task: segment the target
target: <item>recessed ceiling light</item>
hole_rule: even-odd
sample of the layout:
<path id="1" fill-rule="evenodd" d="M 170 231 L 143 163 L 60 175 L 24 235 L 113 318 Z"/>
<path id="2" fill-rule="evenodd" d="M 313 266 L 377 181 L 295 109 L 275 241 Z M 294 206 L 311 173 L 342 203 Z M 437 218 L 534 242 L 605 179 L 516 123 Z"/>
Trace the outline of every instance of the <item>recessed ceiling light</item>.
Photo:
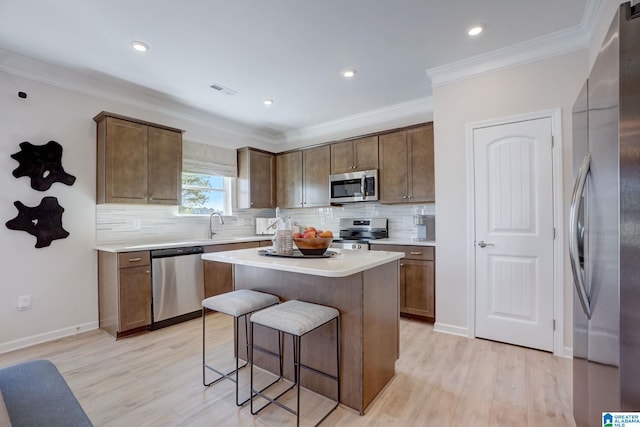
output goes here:
<path id="1" fill-rule="evenodd" d="M 480 24 L 479 24 L 471 26 L 467 31 L 467 34 L 470 36 L 476 36 L 483 32 L 484 28 L 484 25 Z"/>
<path id="2" fill-rule="evenodd" d="M 275 102 L 271 99 L 266 99 L 262 102 L 266 105 L 269 106 L 273 104 Z"/>
<path id="3" fill-rule="evenodd" d="M 137 51 L 140 52 L 146 52 L 149 48 L 149 47 L 146 43 L 139 41 L 132 41 L 131 44 L 132 48 Z"/>
<path id="4" fill-rule="evenodd" d="M 347 69 L 342 72 L 342 75 L 347 78 L 351 78 L 354 77 L 357 72 L 357 70 L 353 69 Z"/>

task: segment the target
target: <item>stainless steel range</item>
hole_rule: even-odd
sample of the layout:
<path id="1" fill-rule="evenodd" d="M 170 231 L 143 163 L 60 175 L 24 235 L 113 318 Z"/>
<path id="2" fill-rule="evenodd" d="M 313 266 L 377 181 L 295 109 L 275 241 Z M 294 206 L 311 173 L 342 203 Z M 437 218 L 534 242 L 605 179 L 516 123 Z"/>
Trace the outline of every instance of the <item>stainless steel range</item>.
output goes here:
<path id="1" fill-rule="evenodd" d="M 333 240 L 331 247 L 336 248 L 355 250 L 369 250 L 369 240 L 388 238 L 388 220 L 385 218 L 340 218 L 340 229 L 339 238 Z"/>

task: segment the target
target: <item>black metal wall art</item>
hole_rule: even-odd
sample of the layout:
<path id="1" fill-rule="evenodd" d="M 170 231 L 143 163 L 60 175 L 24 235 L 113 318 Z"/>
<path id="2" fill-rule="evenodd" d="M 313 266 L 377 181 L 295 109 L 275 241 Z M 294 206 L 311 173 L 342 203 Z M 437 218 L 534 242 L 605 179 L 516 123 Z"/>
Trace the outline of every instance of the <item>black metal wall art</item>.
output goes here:
<path id="1" fill-rule="evenodd" d="M 62 146 L 54 140 L 40 146 L 36 146 L 26 141 L 19 144 L 21 151 L 10 156 L 19 162 L 19 166 L 11 173 L 17 178 L 24 176 L 29 176 L 32 189 L 40 191 L 47 191 L 55 181 L 68 185 L 73 185 L 76 179 L 73 175 L 66 173 L 62 166 Z M 25 206 L 21 201 L 15 201 L 14 205 L 18 210 L 18 215 L 5 223 L 8 229 L 24 231 L 36 237 L 36 248 L 48 247 L 53 240 L 66 238 L 70 235 L 62 226 L 62 215 L 65 209 L 60 206 L 56 197 L 47 196 L 43 198 L 38 206 L 33 207 Z"/>
<path id="2" fill-rule="evenodd" d="M 43 198 L 38 206 L 32 207 L 25 206 L 22 202 L 18 201 L 13 202 L 18 211 L 18 215 L 13 219 L 5 223 L 8 229 L 19 230 L 24 231 L 36 237 L 36 248 L 42 248 L 50 245 L 53 240 L 66 238 L 70 235 L 62 226 L 62 215 L 64 208 L 58 204 L 57 198 L 49 196 Z"/>
<path id="3" fill-rule="evenodd" d="M 62 166 L 62 153 L 63 149 L 61 145 L 55 141 L 51 141 L 39 147 L 28 142 L 23 142 L 19 145 L 22 150 L 10 156 L 21 164 L 12 172 L 14 177 L 18 178 L 23 176 L 27 176 L 31 178 L 31 187 L 36 190 L 41 191 L 45 191 L 49 189 L 54 182 L 60 182 L 72 186 L 76 179 L 74 176 L 65 172 Z"/>

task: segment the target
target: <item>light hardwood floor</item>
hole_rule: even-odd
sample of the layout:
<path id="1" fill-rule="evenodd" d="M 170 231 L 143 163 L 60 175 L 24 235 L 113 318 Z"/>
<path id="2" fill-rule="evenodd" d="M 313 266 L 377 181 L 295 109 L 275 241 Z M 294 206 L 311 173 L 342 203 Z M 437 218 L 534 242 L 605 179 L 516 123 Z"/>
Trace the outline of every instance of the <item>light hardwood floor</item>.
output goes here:
<path id="1" fill-rule="evenodd" d="M 575 426 L 571 409 L 571 361 L 546 353 L 479 339 L 474 340 L 433 332 L 432 325 L 403 319 L 401 323 L 401 356 L 396 365 L 396 375 L 363 416 L 340 406 L 322 425 L 330 426 Z M 101 330 L 93 331 L 0 355 L 0 367 L 38 358 L 48 359 L 55 363 L 95 426 L 271 426 L 296 425 L 294 416 L 278 408 L 268 408 L 257 416 L 251 416 L 248 406 L 241 408 L 235 406 L 233 384 L 227 380 L 205 389 L 201 382 L 201 318 L 117 341 Z M 211 347 L 216 356 L 216 346 L 230 348 L 232 324 L 229 317 L 214 312 L 207 316 L 208 336 L 218 339 Z M 310 395 L 307 406 L 311 412 L 320 406 L 316 397 Z"/>

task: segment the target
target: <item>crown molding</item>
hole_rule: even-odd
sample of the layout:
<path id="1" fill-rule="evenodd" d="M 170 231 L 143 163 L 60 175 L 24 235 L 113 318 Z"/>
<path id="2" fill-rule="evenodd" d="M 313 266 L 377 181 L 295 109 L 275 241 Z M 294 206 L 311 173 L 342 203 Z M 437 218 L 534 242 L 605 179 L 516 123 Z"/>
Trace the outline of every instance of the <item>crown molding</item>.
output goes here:
<path id="1" fill-rule="evenodd" d="M 172 98 L 159 92 L 123 81 L 91 70 L 71 70 L 23 56 L 0 48 L 0 70 L 13 75 L 78 93 L 173 116 L 243 139 L 251 140 L 270 145 L 278 142 L 282 138 L 279 133 L 267 132 L 253 127 L 249 125 L 224 118 L 187 105 L 177 99 Z"/>
<path id="2" fill-rule="evenodd" d="M 574 27 L 480 55 L 426 70 L 427 75 L 432 79 L 432 88 L 484 74 L 544 59 L 578 50 L 587 48 L 591 45 L 601 23 L 609 19 L 607 13 L 609 3 L 620 3 L 625 0 L 587 0 L 581 23 Z"/>
<path id="3" fill-rule="evenodd" d="M 342 138 L 398 127 L 430 121 L 433 116 L 433 100 L 431 96 L 381 108 L 345 117 L 340 119 L 287 132 L 283 142 L 288 144 L 325 142 L 331 138 Z"/>
<path id="4" fill-rule="evenodd" d="M 441 66 L 432 68 L 425 71 L 432 81 L 432 87 L 436 87 L 473 77 L 517 66 L 568 53 L 577 50 L 587 48 L 587 35 L 582 25 L 560 31 L 503 48 Z"/>

